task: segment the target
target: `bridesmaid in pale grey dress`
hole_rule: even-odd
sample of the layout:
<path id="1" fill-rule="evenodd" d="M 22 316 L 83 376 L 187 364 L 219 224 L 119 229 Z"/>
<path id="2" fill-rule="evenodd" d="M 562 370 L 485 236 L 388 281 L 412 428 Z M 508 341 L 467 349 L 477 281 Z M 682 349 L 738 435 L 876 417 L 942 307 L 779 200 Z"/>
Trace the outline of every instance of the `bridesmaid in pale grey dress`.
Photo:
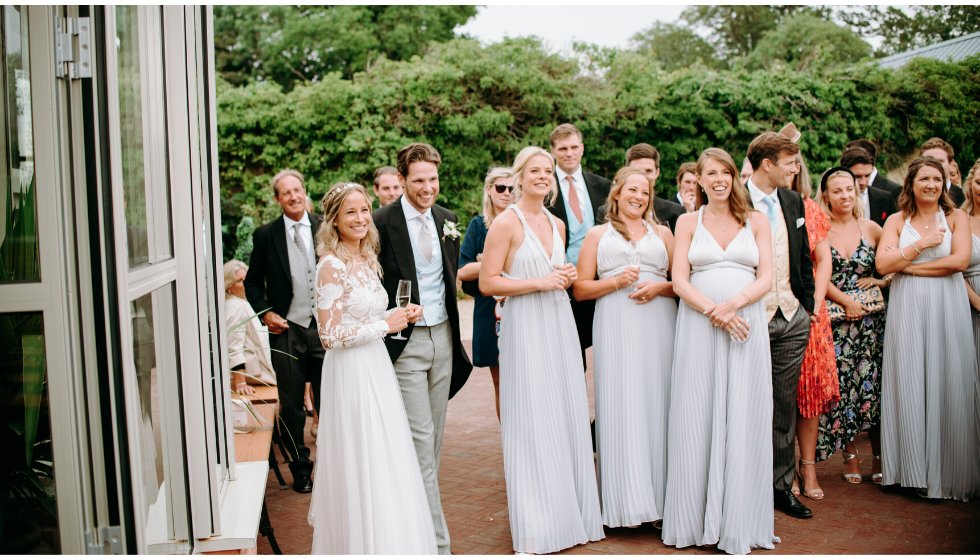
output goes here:
<path id="1" fill-rule="evenodd" d="M 544 199 L 555 196 L 554 161 L 549 153 L 538 147 L 527 147 L 519 153 L 513 164 L 516 202 L 494 220 L 487 235 L 479 279 L 480 290 L 488 295 L 506 296 L 500 324 L 500 420 L 510 525 L 514 550 L 521 553 L 548 553 L 604 538 L 590 436 L 588 399 L 575 324 L 566 290 L 578 277 L 574 265 L 565 264 L 563 224 L 547 212 Z"/>
<path id="2" fill-rule="evenodd" d="M 663 543 L 679 547 L 713 545 L 731 554 L 746 554 L 753 548 L 772 549 L 779 540 L 774 534 L 772 452 L 772 392 L 768 323 L 761 299 L 769 290 L 772 282 L 771 232 L 768 218 L 752 209 L 732 158 L 723 150 L 711 147 L 702 153 L 697 163 L 699 209 L 678 218 L 672 271 L 673 289 L 682 301 L 678 311 L 669 412 L 667 485 L 663 527 Z"/>
<path id="3" fill-rule="evenodd" d="M 884 339 L 881 428 L 884 485 L 897 484 L 918 489 L 919 496 L 967 501 L 980 491 L 980 450 L 978 446 L 978 380 L 976 348 L 964 334 L 971 330 L 970 307 L 962 272 L 968 267 L 971 249 L 970 226 L 968 214 L 954 207 L 945 189 L 946 175 L 940 160 L 924 156 L 912 161 L 898 201 L 901 211 L 887 218 L 875 264 L 882 275 L 895 273 L 890 292 Z"/>
<path id="4" fill-rule="evenodd" d="M 977 352 L 978 370 L 980 376 L 980 160 L 977 160 L 967 175 L 963 188 L 965 200 L 961 208 L 968 214 L 972 240 L 972 246 L 970 263 L 964 274 L 966 280 L 968 296 L 971 306 L 974 343 Z"/>
<path id="5" fill-rule="evenodd" d="M 624 167 L 616 174 L 606 204 L 609 223 L 593 227 L 585 237 L 578 260 L 578 279 L 572 288 L 576 301 L 597 299 L 593 329 L 595 374 L 596 436 L 603 525 L 611 527 L 630 527 L 662 519 L 666 476 L 667 412 L 677 306 L 667 277 L 673 246 L 673 237 L 668 227 L 655 224 L 653 219 L 650 181 L 642 170 Z"/>

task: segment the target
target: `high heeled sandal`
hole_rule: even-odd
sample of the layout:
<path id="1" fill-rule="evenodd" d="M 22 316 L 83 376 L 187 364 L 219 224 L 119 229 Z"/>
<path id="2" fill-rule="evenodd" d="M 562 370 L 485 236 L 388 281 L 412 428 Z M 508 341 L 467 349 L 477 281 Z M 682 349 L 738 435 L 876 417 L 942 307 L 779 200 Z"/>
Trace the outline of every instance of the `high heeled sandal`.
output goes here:
<path id="1" fill-rule="evenodd" d="M 880 470 L 872 474 L 871 477 L 872 482 L 878 484 L 882 484 L 883 476 L 882 472 Z M 881 455 L 873 455 L 873 459 L 878 462 L 878 468 L 881 469 Z"/>
<path id="2" fill-rule="evenodd" d="M 855 484 L 860 484 L 863 479 L 861 473 L 851 473 L 843 472 L 843 477 L 848 483 Z M 856 454 L 844 452 L 843 455 L 845 465 L 849 461 L 858 459 L 858 455 Z"/>
<path id="3" fill-rule="evenodd" d="M 798 481 L 800 493 L 810 499 L 815 500 L 821 500 L 825 498 L 824 491 L 819 486 L 808 489 L 805 484 L 802 472 L 804 466 L 815 466 L 816 461 L 811 461 L 800 459 L 797 469 L 796 474 Z"/>

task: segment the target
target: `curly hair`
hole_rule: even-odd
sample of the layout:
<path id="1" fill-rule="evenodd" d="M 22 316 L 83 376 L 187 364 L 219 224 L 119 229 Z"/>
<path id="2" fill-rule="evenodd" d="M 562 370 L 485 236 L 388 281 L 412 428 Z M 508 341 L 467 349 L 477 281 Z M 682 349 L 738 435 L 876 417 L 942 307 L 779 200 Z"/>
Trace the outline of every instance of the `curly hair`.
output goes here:
<path id="1" fill-rule="evenodd" d="M 379 233 L 372 220 L 369 225 L 367 235 L 360 241 L 358 253 L 354 254 L 343 244 L 335 223 L 341 208 L 346 200 L 352 193 L 359 192 L 365 199 L 366 203 L 370 207 L 373 200 L 364 187 L 357 183 L 334 183 L 322 199 L 323 220 L 315 236 L 316 255 L 319 259 L 328 254 L 333 254 L 348 266 L 352 265 L 356 256 L 364 257 L 371 268 L 380 274 L 381 270 L 377 256 L 380 248 Z"/>

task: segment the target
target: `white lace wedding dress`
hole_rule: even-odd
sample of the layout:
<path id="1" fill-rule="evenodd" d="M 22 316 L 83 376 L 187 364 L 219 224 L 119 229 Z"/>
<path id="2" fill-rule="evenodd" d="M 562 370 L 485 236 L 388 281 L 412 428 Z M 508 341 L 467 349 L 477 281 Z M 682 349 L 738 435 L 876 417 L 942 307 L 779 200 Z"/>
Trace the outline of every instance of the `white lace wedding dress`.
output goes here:
<path id="1" fill-rule="evenodd" d="M 321 405 L 313 490 L 308 520 L 313 529 L 312 554 L 436 554 L 437 550 L 430 511 L 406 414 L 393 368 L 384 345 L 387 296 L 375 271 L 367 263 L 356 263 L 349 267 L 336 257 L 329 254 L 318 263 L 316 296 L 318 332 L 326 351 L 322 372 Z"/>

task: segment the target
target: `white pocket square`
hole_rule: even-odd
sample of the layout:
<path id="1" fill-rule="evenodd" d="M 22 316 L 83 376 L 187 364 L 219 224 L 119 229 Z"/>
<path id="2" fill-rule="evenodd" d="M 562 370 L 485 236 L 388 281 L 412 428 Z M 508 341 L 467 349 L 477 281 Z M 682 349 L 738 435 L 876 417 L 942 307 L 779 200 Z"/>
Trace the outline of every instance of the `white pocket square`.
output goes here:
<path id="1" fill-rule="evenodd" d="M 803 226 L 805 222 L 805 218 L 801 217 L 802 218 L 798 218 L 796 222 L 796 227 L 799 228 Z"/>

